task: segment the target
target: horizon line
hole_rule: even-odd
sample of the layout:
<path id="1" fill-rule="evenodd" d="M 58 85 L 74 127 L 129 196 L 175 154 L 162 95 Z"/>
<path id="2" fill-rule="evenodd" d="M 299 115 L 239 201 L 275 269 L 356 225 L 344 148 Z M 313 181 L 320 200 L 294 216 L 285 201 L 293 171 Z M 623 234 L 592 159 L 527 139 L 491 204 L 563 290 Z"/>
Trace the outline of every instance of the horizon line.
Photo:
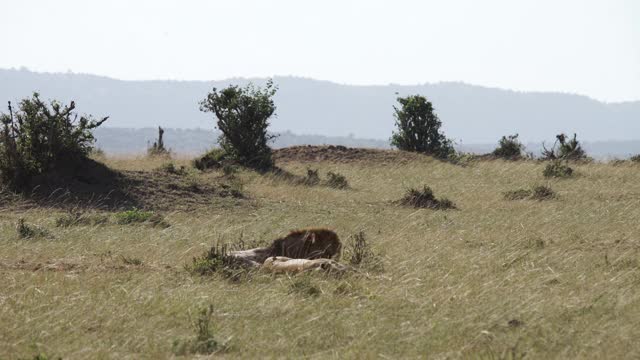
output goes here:
<path id="1" fill-rule="evenodd" d="M 291 129 L 271 131 L 270 133 L 279 135 L 288 134 L 299 137 L 303 137 L 307 136 L 314 137 L 337 138 L 339 139 L 348 138 L 355 140 L 366 141 L 387 142 L 391 140 L 388 139 L 371 137 L 361 137 L 356 134 L 346 135 L 330 135 L 319 133 L 305 133 L 292 131 Z M 106 129 L 124 130 L 145 131 L 157 131 L 157 126 L 134 127 L 112 126 L 107 124 L 95 130 Z M 580 140 L 580 142 L 585 144 L 604 143 L 640 142 L 640 138 L 634 139 L 610 139 L 586 140 Z M 461 139 L 454 139 L 454 146 L 465 146 L 490 145 L 494 146 L 499 141 L 499 137 L 496 141 L 488 142 L 472 142 L 466 143 Z M 196 127 L 190 128 L 168 127 L 161 127 L 165 130 L 180 131 L 201 131 L 206 132 L 211 131 L 215 132 L 219 130 L 213 128 Z M 531 140 L 521 141 L 525 145 L 544 144 L 548 139 L 539 139 Z"/>
<path id="2" fill-rule="evenodd" d="M 495 86 L 475 84 L 459 80 L 452 80 L 432 82 L 427 81 L 420 83 L 380 83 L 360 84 L 348 83 L 332 80 L 320 79 L 306 76 L 289 74 L 290 75 L 256 76 L 249 77 L 243 76 L 234 76 L 215 80 L 158 78 L 156 79 L 124 79 L 109 75 L 80 72 L 75 72 L 69 69 L 65 72 L 59 71 L 44 71 L 32 70 L 25 66 L 20 67 L 2 68 L 0 66 L 0 71 L 5 71 L 26 72 L 34 74 L 51 75 L 74 75 L 89 76 L 117 81 L 128 82 L 198 82 L 202 83 L 213 82 L 226 82 L 236 80 L 248 81 L 257 80 L 263 80 L 279 78 L 285 78 L 300 79 L 328 83 L 340 86 L 359 87 L 387 87 L 391 86 L 406 87 L 416 87 L 434 85 L 460 85 L 515 93 L 524 94 L 552 94 L 582 97 L 605 104 L 617 104 L 640 103 L 640 98 L 633 100 L 609 101 L 598 99 L 589 95 L 573 92 L 557 90 L 525 90 L 506 88 Z"/>

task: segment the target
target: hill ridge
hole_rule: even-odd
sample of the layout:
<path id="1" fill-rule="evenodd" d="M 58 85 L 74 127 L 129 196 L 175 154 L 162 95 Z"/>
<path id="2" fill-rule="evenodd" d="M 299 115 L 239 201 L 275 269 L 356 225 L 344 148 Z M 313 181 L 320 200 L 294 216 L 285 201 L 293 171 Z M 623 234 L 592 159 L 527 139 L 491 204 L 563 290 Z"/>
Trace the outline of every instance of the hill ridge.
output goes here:
<path id="1" fill-rule="evenodd" d="M 551 92 L 527 92 L 454 82 L 427 83 L 415 85 L 351 85 L 291 76 L 278 76 L 273 79 L 280 88 L 276 95 L 277 115 L 272 121 L 272 131 L 331 136 L 347 136 L 351 134 L 357 137 L 384 140 L 388 139 L 394 127 L 393 108 L 397 96 L 419 93 L 425 95 L 433 102 L 447 135 L 460 143 L 495 143 L 502 135 L 519 133 L 524 142 L 552 141 L 558 132 L 578 133 L 579 138 L 590 141 L 609 140 L 640 140 L 640 102 L 605 103 L 583 95 Z M 210 115 L 200 112 L 198 103 L 213 86 L 222 87 L 234 83 L 242 85 L 250 81 L 261 84 L 265 78 L 236 78 L 219 81 L 163 80 L 120 80 L 98 75 L 67 73 L 37 73 L 25 70 L 0 70 L 0 101 L 16 101 L 38 90 L 44 99 L 75 100 L 80 111 L 100 116 L 112 116 L 105 126 L 111 127 L 141 128 L 158 126 L 178 128 L 214 128 L 214 123 Z"/>

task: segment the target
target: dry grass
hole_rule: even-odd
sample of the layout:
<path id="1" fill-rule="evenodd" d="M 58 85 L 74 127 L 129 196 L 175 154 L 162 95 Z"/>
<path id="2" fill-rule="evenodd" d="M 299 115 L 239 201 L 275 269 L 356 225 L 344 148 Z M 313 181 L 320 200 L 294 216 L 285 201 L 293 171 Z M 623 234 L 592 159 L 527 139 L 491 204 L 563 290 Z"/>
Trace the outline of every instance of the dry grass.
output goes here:
<path id="1" fill-rule="evenodd" d="M 171 358 L 174 340 L 194 338 L 193 324 L 200 310 L 213 304 L 211 328 L 216 338 L 230 347 L 218 356 L 234 358 L 286 357 L 337 358 L 566 358 L 640 358 L 640 172 L 635 165 L 575 164 L 581 176 L 566 180 L 545 180 L 542 175 L 543 164 L 532 162 L 479 162 L 465 168 L 422 158 L 400 165 L 314 163 L 322 172 L 335 171 L 348 177 L 351 190 L 298 186 L 253 173 L 239 172 L 251 201 L 224 208 L 217 204 L 191 211 L 166 212 L 170 228 L 109 224 L 55 227 L 56 219 L 65 214 L 62 210 L 8 207 L 0 210 L 0 358 L 32 358 L 37 352 L 69 359 L 102 358 Z M 344 239 L 363 230 L 383 260 L 384 272 L 338 278 L 321 276 L 274 276 L 257 273 L 237 283 L 221 277 L 193 277 L 183 267 L 216 242 L 271 240 L 297 227 L 330 226 Z M 461 210 L 448 212 L 402 207 L 393 204 L 406 190 L 426 183 L 455 200 Z M 503 192 L 542 182 L 554 188 L 559 201 L 505 201 Z M 20 219 L 51 232 L 51 239 L 19 239 L 14 225 Z M 119 159 L 108 164 L 121 169 L 155 169 L 161 165 L 148 160 Z M 304 175 L 308 164 L 290 162 L 284 167 L 295 174 Z"/>

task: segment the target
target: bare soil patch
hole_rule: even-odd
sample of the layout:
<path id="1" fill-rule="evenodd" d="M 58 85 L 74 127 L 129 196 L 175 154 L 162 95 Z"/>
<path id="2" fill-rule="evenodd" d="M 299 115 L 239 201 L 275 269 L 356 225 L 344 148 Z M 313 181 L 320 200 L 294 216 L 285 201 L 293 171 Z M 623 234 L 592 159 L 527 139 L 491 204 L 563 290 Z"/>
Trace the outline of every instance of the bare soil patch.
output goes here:
<path id="1" fill-rule="evenodd" d="M 199 178 L 159 171 L 147 171 L 115 170 L 93 160 L 87 160 L 73 168 L 59 170 L 54 173 L 32 179 L 31 186 L 32 190 L 18 197 L 5 191 L 0 198 L 9 200 L 0 206 L 14 206 L 26 208 L 41 206 L 60 208 L 94 208 L 106 210 L 112 210 L 132 208 L 160 210 L 189 210 L 210 205 L 217 199 L 242 197 L 221 179 L 209 177 L 203 182 Z"/>

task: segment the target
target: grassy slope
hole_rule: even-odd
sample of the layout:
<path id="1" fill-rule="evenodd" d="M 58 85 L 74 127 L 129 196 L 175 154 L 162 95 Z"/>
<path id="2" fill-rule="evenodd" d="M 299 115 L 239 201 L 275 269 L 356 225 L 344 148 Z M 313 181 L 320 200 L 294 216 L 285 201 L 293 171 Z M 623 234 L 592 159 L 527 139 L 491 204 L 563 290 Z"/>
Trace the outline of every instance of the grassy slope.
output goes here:
<path id="1" fill-rule="evenodd" d="M 171 356 L 172 340 L 192 337 L 196 312 L 209 304 L 214 304 L 214 331 L 218 339 L 231 338 L 227 357 L 428 357 L 433 358 L 495 356 L 506 353 L 536 358 L 640 358 L 640 254 L 640 167 L 596 164 L 578 166 L 576 179 L 547 181 L 542 176 L 542 163 L 483 162 L 464 168 L 425 159 L 401 166 L 366 164 L 318 164 L 323 176 L 329 169 L 346 175 L 353 189 L 344 191 L 320 187 L 292 186 L 242 172 L 251 201 L 166 215 L 172 226 L 166 229 L 132 225 L 56 228 L 53 223 L 60 213 L 46 209 L 0 211 L 0 358 L 32 357 L 37 351 L 66 358 L 162 358 Z M 315 276 L 310 281 L 323 292 L 316 298 L 290 292 L 291 284 L 299 279 L 262 274 L 237 285 L 221 278 L 191 277 L 182 266 L 217 241 L 233 242 L 241 238 L 270 240 L 296 227 L 325 226 L 335 229 L 343 239 L 362 229 L 384 257 L 385 272 L 339 279 Z M 455 211 L 416 210 L 391 205 L 409 186 L 431 185 L 437 196 L 447 196 L 459 206 Z M 502 192 L 538 184 L 549 184 L 559 195 L 559 199 L 544 202 L 503 200 Z M 50 230 L 55 240 L 17 240 L 14 226 L 19 217 Z M 153 167 L 140 161 L 111 161 L 111 165 L 120 168 Z M 285 168 L 302 175 L 307 164 L 288 163 Z M 125 265 L 120 256 L 142 259 L 143 266 Z M 65 271 L 32 270 L 38 263 Z"/>

